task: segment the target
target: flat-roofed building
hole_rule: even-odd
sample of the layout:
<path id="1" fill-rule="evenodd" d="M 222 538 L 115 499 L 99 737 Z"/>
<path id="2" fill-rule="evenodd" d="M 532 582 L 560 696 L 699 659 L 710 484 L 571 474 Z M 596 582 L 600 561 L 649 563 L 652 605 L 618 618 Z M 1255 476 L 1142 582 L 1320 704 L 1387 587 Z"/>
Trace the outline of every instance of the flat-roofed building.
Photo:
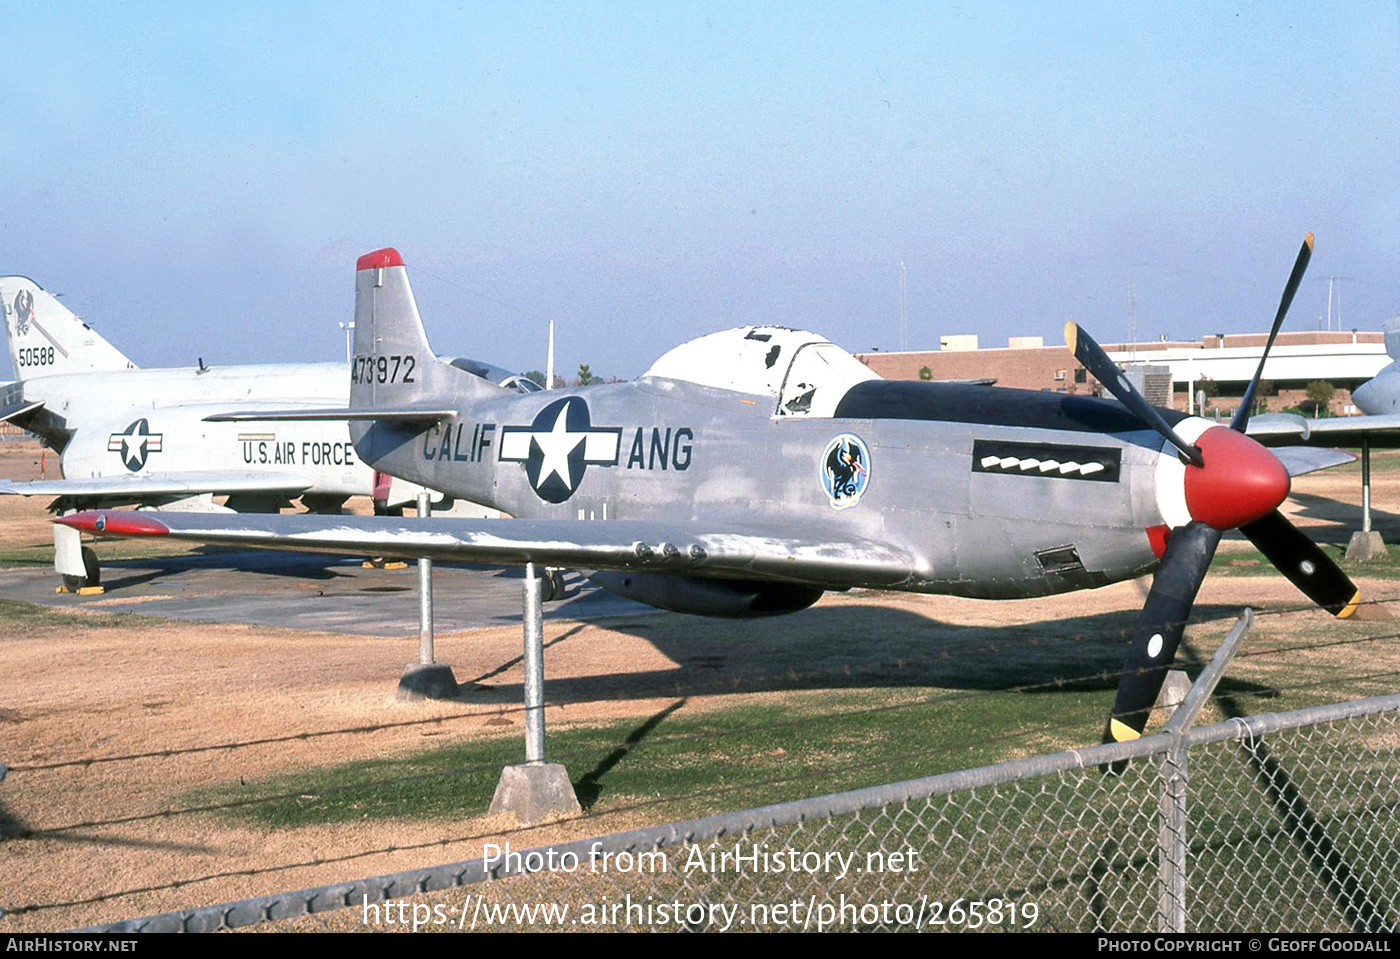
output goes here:
<path id="1" fill-rule="evenodd" d="M 857 354 L 871 369 L 888 379 L 974 380 L 993 379 L 1001 386 L 1099 396 L 1101 388 L 1063 344 L 1048 346 L 1038 336 L 1010 336 L 1007 347 L 975 348 L 976 336 L 940 337 L 940 343 L 954 342 L 957 346 L 934 351 Z M 1237 404 L 1259 361 L 1268 334 L 1211 334 L 1198 341 L 1157 341 L 1134 344 L 1104 344 L 1105 352 L 1122 367 L 1141 364 L 1166 368 L 1171 383 L 1171 404 L 1176 409 L 1194 412 L 1199 391 L 1207 394 L 1206 411 L 1230 412 Z M 1329 406 L 1333 413 L 1352 412 L 1350 391 L 1373 376 L 1389 363 L 1382 332 L 1357 331 L 1337 332 L 1280 332 L 1263 375 L 1269 389 L 1264 399 L 1270 411 L 1304 405 L 1308 383 L 1324 380 L 1337 389 Z"/>

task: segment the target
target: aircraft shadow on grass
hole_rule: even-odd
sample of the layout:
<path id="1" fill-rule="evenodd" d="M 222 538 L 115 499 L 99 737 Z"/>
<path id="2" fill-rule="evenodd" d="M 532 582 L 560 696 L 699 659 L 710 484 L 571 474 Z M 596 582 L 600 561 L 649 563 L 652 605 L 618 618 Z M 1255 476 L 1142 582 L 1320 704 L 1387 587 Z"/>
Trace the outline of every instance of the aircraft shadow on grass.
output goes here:
<path id="1" fill-rule="evenodd" d="M 1027 688 L 1028 693 L 1113 690 L 1123 666 L 1130 632 L 1139 612 L 1133 609 L 1042 622 L 995 626 L 954 626 L 902 610 L 876 607 L 817 608 L 780 618 L 716 623 L 670 613 L 608 620 L 608 628 L 645 640 L 678 665 L 668 669 L 583 676 L 551 676 L 550 647 L 590 641 L 590 631 L 578 626 L 558 636 L 546 626 L 545 645 L 546 700 L 557 703 L 825 689 L 918 688 L 985 691 Z M 513 660 L 470 679 L 487 685 L 491 702 L 519 702 L 523 693 L 520 684 L 492 682 Z M 1192 622 L 1233 621 L 1239 607 L 1197 604 Z M 676 623 L 695 623 L 694 633 L 677 638 Z M 481 701 L 482 689 L 462 694 L 465 701 Z M 1269 690 L 1242 682 L 1235 687 L 1261 692 Z"/>
<path id="2" fill-rule="evenodd" d="M 1312 494 L 1293 492 L 1289 500 L 1299 508 L 1296 515 L 1302 518 L 1335 524 L 1330 527 L 1309 527 L 1309 535 L 1318 540 L 1345 545 L 1353 532 L 1361 528 L 1361 512 L 1359 506 Z M 1373 499 L 1371 510 L 1372 528 L 1381 532 L 1387 542 L 1396 542 L 1400 536 L 1400 514 L 1379 509 Z"/>

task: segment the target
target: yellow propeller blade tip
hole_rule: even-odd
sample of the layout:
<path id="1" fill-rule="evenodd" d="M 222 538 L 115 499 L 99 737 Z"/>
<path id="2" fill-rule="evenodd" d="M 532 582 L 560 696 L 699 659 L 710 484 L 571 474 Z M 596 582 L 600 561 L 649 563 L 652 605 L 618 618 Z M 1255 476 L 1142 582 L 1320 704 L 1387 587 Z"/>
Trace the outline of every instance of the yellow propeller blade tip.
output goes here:
<path id="1" fill-rule="evenodd" d="M 1310 251 L 1312 251 L 1314 244 L 1314 234 L 1311 232 L 1309 232 L 1306 237 L 1304 242 Z"/>
<path id="2" fill-rule="evenodd" d="M 1140 738 L 1141 733 L 1122 723 L 1116 719 L 1110 719 L 1110 733 L 1116 742 L 1127 742 Z"/>
<path id="3" fill-rule="evenodd" d="M 1071 352 L 1075 352 L 1077 345 L 1077 336 L 1078 330 L 1077 323 L 1071 320 L 1066 322 L 1064 332 L 1066 344 Z"/>
<path id="4" fill-rule="evenodd" d="M 1360 591 L 1358 590 L 1346 606 L 1337 614 L 1337 618 L 1348 618 L 1354 613 L 1358 607 L 1360 600 Z"/>

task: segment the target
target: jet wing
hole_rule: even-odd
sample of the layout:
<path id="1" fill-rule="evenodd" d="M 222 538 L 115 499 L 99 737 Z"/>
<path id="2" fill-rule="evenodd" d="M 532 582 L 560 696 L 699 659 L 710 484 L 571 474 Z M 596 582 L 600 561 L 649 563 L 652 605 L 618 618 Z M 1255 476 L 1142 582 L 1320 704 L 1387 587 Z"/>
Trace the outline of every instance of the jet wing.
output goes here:
<path id="1" fill-rule="evenodd" d="M 314 484 L 304 476 L 261 472 L 191 471 L 100 478 L 47 480 L 20 482 L 0 480 L 0 495 L 90 497 L 137 500 L 161 496 L 184 496 L 205 493 L 225 494 L 263 492 L 283 492 L 294 494 L 310 489 Z"/>
<path id="2" fill-rule="evenodd" d="M 1400 414 L 1385 414 L 1373 416 L 1353 416 L 1312 419 L 1308 420 L 1308 443 L 1314 445 L 1360 447 L 1364 438 L 1372 448 L 1400 448 Z"/>
<path id="3" fill-rule="evenodd" d="M 428 557 L 436 560 L 509 565 L 531 562 L 549 566 L 614 570 L 640 570 L 681 575 L 752 579 L 824 586 L 893 586 L 910 580 L 915 565 L 911 556 L 886 544 L 862 539 L 808 540 L 755 528 L 702 526 L 693 523 L 653 521 L 481 520 L 447 518 L 337 517 L 306 515 L 163 513 L 95 510 L 60 518 L 54 521 L 100 536 L 168 536 L 197 542 L 364 556 Z"/>
<path id="4" fill-rule="evenodd" d="M 1372 448 L 1400 448 L 1400 414 L 1390 414 L 1306 419 L 1292 414 L 1271 414 L 1257 417 L 1249 423 L 1248 435 L 1264 445 L 1272 447 L 1305 444 L 1317 446 L 1331 446 L 1360 447 L 1364 438 Z"/>

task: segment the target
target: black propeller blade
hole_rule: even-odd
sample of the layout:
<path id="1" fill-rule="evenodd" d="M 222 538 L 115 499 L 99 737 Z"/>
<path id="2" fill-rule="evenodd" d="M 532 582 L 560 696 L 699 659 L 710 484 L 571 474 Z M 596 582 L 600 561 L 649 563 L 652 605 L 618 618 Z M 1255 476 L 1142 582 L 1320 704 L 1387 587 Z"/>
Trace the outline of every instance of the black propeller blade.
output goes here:
<path id="1" fill-rule="evenodd" d="M 1309 263 L 1313 248 L 1314 236 L 1310 232 L 1304 240 L 1283 293 L 1277 313 L 1258 366 L 1254 375 L 1246 390 L 1241 403 L 1229 426 L 1238 432 L 1246 431 L 1256 390 L 1261 378 L 1266 360 Z"/>
<path id="2" fill-rule="evenodd" d="M 1193 522 L 1172 533 L 1142 612 L 1136 625 L 1104 737 L 1105 742 L 1124 741 L 1137 738 L 1144 727 L 1173 659 L 1196 596 L 1222 535 L 1221 531 L 1201 522 Z"/>
<path id="3" fill-rule="evenodd" d="M 1098 344 L 1073 321 L 1068 321 L 1065 326 L 1066 343 L 1080 363 L 1117 399 L 1144 423 L 1154 429 L 1177 448 L 1193 465 L 1202 466 L 1201 453 L 1196 447 L 1182 439 L 1151 404 L 1133 387 L 1121 370 L 1107 355 Z"/>
<path id="4" fill-rule="evenodd" d="M 1315 603 L 1339 619 L 1349 617 L 1355 610 L 1359 601 L 1359 592 L 1353 583 L 1329 556 L 1276 509 L 1272 514 L 1239 528 L 1241 532 L 1296 586 Z"/>
<path id="5" fill-rule="evenodd" d="M 1196 519 L 1171 533 L 1153 584 L 1136 627 L 1103 741 L 1124 741 L 1137 738 L 1144 728 L 1178 646 L 1187 620 L 1222 533 L 1221 529 Z M 1343 571 L 1315 544 L 1276 510 L 1239 528 L 1284 575 L 1312 600 L 1341 619 L 1353 614 L 1359 601 L 1359 592 Z M 1228 485 L 1231 460 L 1227 451 L 1239 444 L 1204 443 L 1214 451 L 1219 446 L 1220 453 L 1211 453 L 1216 464 L 1213 474 L 1207 470 L 1200 447 L 1187 444 L 1131 385 L 1100 347 L 1072 322 L 1066 325 L 1066 342 L 1080 362 L 1146 425 L 1154 428 L 1189 460 L 1188 475 L 1196 478 L 1188 482 L 1210 482 L 1218 497 L 1239 496 L 1235 487 Z M 1283 293 L 1277 313 L 1257 369 L 1229 428 L 1244 434 L 1249 420 L 1249 411 L 1268 356 L 1312 256 L 1313 234 L 1305 238 Z M 1230 526 L 1234 520 L 1213 521 Z M 1189 475 L 1192 466 L 1203 472 Z"/>

